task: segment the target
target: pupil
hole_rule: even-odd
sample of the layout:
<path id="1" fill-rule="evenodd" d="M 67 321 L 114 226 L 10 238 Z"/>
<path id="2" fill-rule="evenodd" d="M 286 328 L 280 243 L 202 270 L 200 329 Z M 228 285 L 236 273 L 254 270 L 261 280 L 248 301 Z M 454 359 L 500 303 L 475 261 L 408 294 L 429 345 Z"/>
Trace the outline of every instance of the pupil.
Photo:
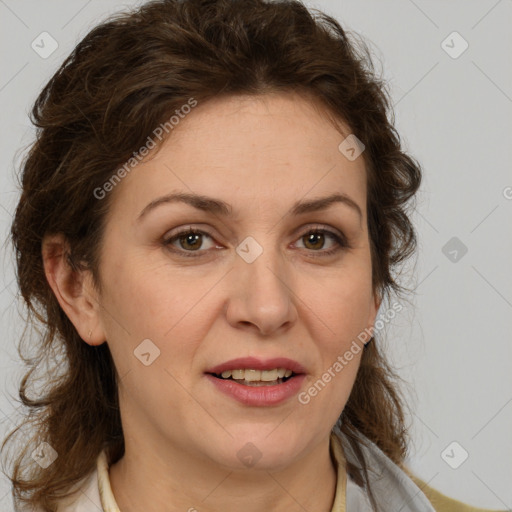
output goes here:
<path id="1" fill-rule="evenodd" d="M 192 234 L 185 235 L 182 239 L 184 238 L 186 244 L 192 246 L 194 245 L 194 241 L 193 241 L 189 244 L 189 241 L 195 239 L 195 240 L 197 244 L 197 241 L 200 236 L 201 235 L 197 234 L 191 233 Z M 194 248 L 196 247 L 191 247 Z"/>
<path id="2" fill-rule="evenodd" d="M 313 244 L 314 245 L 320 244 L 321 247 L 323 241 L 322 237 L 324 236 L 320 233 L 311 233 L 308 237 L 308 243 L 312 242 Z M 315 238 L 317 238 L 318 236 L 319 243 L 317 240 L 317 244 L 315 244 Z"/>

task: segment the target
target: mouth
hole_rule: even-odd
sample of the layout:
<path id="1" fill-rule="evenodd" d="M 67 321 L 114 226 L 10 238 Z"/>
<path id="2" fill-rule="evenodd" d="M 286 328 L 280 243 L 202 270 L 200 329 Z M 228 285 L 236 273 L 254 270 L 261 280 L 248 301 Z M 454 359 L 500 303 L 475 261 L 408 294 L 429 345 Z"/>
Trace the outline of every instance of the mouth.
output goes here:
<path id="1" fill-rule="evenodd" d="M 284 357 L 280 357 L 269 359 L 264 359 L 253 357 L 243 357 L 228 361 L 208 369 L 204 373 L 226 384 L 232 384 L 250 387 L 264 387 L 279 386 L 285 384 L 290 381 L 296 381 L 298 377 L 305 377 L 306 373 L 306 368 L 296 361 Z"/>
<path id="2" fill-rule="evenodd" d="M 271 370 L 244 369 L 226 370 L 220 373 L 206 373 L 220 380 L 230 380 L 242 385 L 253 387 L 275 386 L 286 382 L 300 374 L 296 373 L 289 369 L 285 368 L 276 368 Z"/>
<path id="3" fill-rule="evenodd" d="M 278 406 L 288 401 L 302 389 L 306 377 L 306 373 L 297 373 L 290 369 L 283 366 L 279 366 L 273 369 L 261 370 L 254 368 L 240 368 L 217 371 L 211 371 L 205 372 L 205 376 L 213 385 L 214 389 L 246 406 L 255 407 L 267 407 Z"/>

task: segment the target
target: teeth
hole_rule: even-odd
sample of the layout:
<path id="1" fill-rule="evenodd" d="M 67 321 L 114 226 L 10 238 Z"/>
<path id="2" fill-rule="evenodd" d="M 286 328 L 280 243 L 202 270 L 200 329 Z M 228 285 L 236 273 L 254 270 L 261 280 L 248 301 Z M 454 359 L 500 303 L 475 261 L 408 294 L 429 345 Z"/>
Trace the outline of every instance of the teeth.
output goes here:
<path id="1" fill-rule="evenodd" d="M 282 379 L 276 379 L 278 380 L 265 382 L 261 381 L 252 382 L 248 381 L 242 381 L 238 383 L 251 387 L 258 387 L 273 386 L 283 383 Z"/>
<path id="2" fill-rule="evenodd" d="M 263 371 L 261 372 L 261 376 L 260 380 L 265 382 L 270 381 L 275 381 L 278 377 L 278 369 L 273 369 L 275 370 Z"/>
<path id="3" fill-rule="evenodd" d="M 227 379 L 231 377 L 236 380 L 244 380 L 248 382 L 255 382 L 259 381 L 268 382 L 277 380 L 278 378 L 289 377 L 292 375 L 292 371 L 284 368 L 275 368 L 277 369 L 263 371 L 251 369 L 246 369 L 226 370 L 221 373 L 222 378 Z"/>
<path id="4" fill-rule="evenodd" d="M 246 369 L 245 372 L 245 380 L 249 382 L 251 382 L 260 381 L 261 379 L 262 372 L 260 370 Z"/>

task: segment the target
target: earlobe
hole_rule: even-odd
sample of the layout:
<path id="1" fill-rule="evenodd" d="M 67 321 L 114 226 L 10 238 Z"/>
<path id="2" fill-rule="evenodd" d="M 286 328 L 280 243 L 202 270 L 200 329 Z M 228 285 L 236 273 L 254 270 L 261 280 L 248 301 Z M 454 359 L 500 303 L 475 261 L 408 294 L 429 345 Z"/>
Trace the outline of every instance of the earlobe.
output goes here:
<path id="1" fill-rule="evenodd" d="M 100 310 L 98 298 L 92 286 L 90 271 L 78 270 L 73 269 L 68 261 L 69 245 L 63 234 L 56 234 L 45 237 L 42 244 L 42 255 L 46 279 L 61 307 L 76 329 L 81 338 L 90 345 L 100 345 L 106 340 L 100 321 Z"/>

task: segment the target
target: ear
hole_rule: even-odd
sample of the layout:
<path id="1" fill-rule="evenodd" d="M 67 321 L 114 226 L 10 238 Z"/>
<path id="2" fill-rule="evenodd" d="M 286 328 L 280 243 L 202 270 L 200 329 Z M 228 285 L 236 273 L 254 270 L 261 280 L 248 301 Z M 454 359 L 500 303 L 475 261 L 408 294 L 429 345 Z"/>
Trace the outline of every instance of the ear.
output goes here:
<path id="1" fill-rule="evenodd" d="M 87 271 L 74 270 L 68 261 L 69 245 L 64 236 L 60 234 L 45 236 L 42 243 L 42 256 L 46 278 L 55 295 L 61 307 L 75 327 L 81 338 L 91 346 L 100 345 L 107 340 L 101 322 L 99 296 L 93 286 L 91 272 Z"/>

